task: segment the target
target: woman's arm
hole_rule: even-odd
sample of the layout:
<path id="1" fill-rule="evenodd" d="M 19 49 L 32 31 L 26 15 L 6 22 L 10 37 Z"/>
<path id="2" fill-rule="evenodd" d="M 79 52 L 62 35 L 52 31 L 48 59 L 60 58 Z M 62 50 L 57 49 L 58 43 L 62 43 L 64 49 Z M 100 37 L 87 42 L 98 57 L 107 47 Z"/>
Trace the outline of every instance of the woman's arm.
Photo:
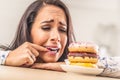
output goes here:
<path id="1" fill-rule="evenodd" d="M 120 78 L 120 57 L 100 57 L 97 65 L 98 65 L 99 68 L 103 68 L 104 69 L 102 73 L 99 75 L 104 76 L 113 77 Z"/>
<path id="2" fill-rule="evenodd" d="M 54 63 L 36 63 L 30 68 L 43 69 L 51 70 L 58 71 L 64 71 L 61 67 L 60 65 L 63 64 L 65 64 L 65 62 L 58 62 Z"/>
<path id="3" fill-rule="evenodd" d="M 5 61 L 10 51 L 0 51 L 0 65 L 4 65 L 5 63 Z"/>

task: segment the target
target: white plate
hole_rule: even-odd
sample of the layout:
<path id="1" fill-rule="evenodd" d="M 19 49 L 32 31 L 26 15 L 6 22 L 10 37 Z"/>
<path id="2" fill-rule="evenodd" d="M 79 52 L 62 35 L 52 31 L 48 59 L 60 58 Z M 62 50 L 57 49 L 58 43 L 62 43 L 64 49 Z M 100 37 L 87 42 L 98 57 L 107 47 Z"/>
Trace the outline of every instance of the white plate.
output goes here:
<path id="1" fill-rule="evenodd" d="M 91 75 L 96 75 L 100 74 L 103 70 L 104 69 L 95 68 L 91 68 L 78 66 L 70 65 L 61 65 L 61 66 L 64 71 L 77 73 Z"/>

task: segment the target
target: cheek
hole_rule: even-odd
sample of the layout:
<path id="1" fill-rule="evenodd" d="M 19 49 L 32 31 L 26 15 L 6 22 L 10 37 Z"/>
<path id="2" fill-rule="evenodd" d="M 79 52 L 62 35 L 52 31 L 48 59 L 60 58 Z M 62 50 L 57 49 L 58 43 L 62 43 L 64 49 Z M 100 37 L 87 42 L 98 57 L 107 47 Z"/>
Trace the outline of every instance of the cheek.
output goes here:
<path id="1" fill-rule="evenodd" d="M 32 33 L 31 34 L 32 42 L 36 44 L 42 45 L 43 43 L 47 41 L 48 37 L 48 34 L 43 33 L 39 31 L 38 33 L 37 31 Z"/>
<path id="2" fill-rule="evenodd" d="M 64 46 L 65 44 L 66 46 L 67 41 L 67 37 L 66 36 L 62 42 Z"/>
<path id="3" fill-rule="evenodd" d="M 67 42 L 67 36 L 64 36 L 61 40 L 61 44 L 63 48 L 63 51 L 65 47 Z"/>

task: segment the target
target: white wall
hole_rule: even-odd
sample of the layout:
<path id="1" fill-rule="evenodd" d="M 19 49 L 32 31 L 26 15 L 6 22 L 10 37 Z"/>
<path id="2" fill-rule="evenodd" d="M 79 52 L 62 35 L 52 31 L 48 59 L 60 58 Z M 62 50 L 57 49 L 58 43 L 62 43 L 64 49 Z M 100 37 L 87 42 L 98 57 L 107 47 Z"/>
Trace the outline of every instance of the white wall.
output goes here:
<path id="1" fill-rule="evenodd" d="M 120 43 L 120 23 L 119 24 L 120 18 L 120 0 L 61 0 L 64 1 L 66 3 L 70 10 L 72 17 L 74 28 L 77 40 L 78 41 L 90 41 L 95 42 L 100 45 L 103 55 L 108 55 L 110 54 L 111 56 L 120 55 L 119 53 Z M 13 39 L 17 26 L 22 15 L 27 6 L 34 0 L 0 0 L 0 21 L 0 43 L 4 44 L 7 43 L 8 43 Z"/>
<path id="2" fill-rule="evenodd" d="M 75 33 L 77 38 L 77 41 L 91 41 L 96 43 L 99 44 L 101 50 L 103 54 L 103 55 L 107 55 L 114 56 L 120 55 L 119 52 L 120 44 L 119 40 L 120 42 L 120 0 L 70 0 L 67 5 L 71 7 L 70 9 L 73 21 Z M 67 2 L 69 0 L 65 1 Z"/>
<path id="3" fill-rule="evenodd" d="M 32 2 L 35 0 L 0 0 L 0 44 L 6 44 L 10 43 L 14 36 L 16 31 L 16 29 L 18 25 L 20 19 L 27 6 Z"/>

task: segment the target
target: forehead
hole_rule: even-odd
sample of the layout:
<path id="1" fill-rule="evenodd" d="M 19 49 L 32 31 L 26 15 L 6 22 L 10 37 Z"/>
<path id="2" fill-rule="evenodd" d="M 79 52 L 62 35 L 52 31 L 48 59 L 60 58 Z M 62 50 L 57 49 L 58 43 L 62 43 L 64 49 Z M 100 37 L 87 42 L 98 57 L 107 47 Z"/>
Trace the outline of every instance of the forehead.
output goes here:
<path id="1" fill-rule="evenodd" d="M 39 11 L 39 12 L 43 11 L 41 12 L 57 12 L 64 13 L 63 9 L 57 6 L 51 5 L 44 5 Z"/>
<path id="2" fill-rule="evenodd" d="M 66 19 L 65 13 L 64 10 L 63 10 L 60 8 L 56 6 L 52 5 L 46 5 L 44 6 L 39 10 L 36 18 L 45 19 L 45 18 L 58 17 L 62 19 Z"/>

